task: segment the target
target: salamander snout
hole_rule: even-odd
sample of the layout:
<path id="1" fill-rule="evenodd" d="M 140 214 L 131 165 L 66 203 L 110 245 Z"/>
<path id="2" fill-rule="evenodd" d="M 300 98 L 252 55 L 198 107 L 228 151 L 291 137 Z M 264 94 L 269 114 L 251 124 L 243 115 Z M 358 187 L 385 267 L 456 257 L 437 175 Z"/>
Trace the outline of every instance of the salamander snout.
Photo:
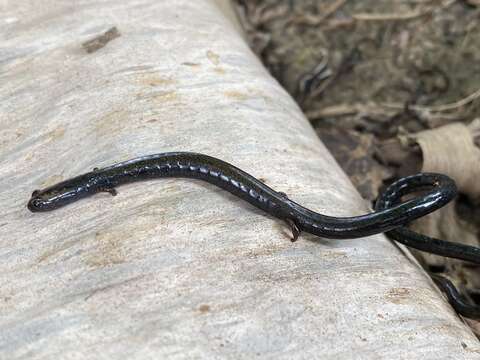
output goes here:
<path id="1" fill-rule="evenodd" d="M 31 212 L 40 212 L 52 210 L 58 206 L 58 197 L 53 196 L 49 191 L 34 190 L 31 197 L 28 202 L 27 207 Z"/>
<path id="2" fill-rule="evenodd" d="M 30 211 L 35 212 L 44 211 L 48 210 L 48 202 L 44 201 L 42 198 L 37 196 L 35 191 L 32 195 L 32 197 L 29 201 L 27 205 L 27 207 Z"/>
<path id="3" fill-rule="evenodd" d="M 66 205 L 80 197 L 88 195 L 88 187 L 82 187 L 83 192 L 79 191 L 78 186 L 65 187 L 63 183 L 58 184 L 42 190 L 35 190 L 27 204 L 27 208 L 32 212 L 41 212 L 50 211 Z"/>

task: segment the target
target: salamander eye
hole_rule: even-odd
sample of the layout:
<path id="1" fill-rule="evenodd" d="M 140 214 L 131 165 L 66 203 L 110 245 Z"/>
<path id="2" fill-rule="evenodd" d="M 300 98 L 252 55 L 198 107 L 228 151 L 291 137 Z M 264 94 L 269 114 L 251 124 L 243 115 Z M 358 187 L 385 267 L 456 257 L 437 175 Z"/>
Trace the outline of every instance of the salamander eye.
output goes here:
<path id="1" fill-rule="evenodd" d="M 42 211 L 43 205 L 43 203 L 41 199 L 37 198 L 33 198 L 28 202 L 27 206 L 29 210 L 33 212 Z"/>

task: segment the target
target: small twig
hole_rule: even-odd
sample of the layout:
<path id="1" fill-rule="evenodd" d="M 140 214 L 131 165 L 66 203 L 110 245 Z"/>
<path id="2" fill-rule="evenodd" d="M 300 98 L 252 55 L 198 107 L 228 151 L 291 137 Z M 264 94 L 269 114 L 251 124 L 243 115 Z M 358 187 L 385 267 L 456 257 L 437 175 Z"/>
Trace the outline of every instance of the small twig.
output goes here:
<path id="1" fill-rule="evenodd" d="M 325 9 L 324 10 L 324 14 L 323 16 L 325 20 L 327 18 L 333 14 L 343 6 L 348 1 L 346 0 L 338 0 Z"/>
<path id="2" fill-rule="evenodd" d="M 360 113 L 372 115 L 381 115 L 390 116 L 394 114 L 387 110 L 373 104 L 363 105 L 365 104 L 341 104 L 327 107 L 320 110 L 313 110 L 306 113 L 306 115 L 310 120 L 314 120 L 322 118 L 331 117 L 340 117 L 344 116 L 353 115 Z"/>
<path id="3" fill-rule="evenodd" d="M 417 111 L 437 112 L 441 112 L 455 109 L 465 105 L 479 98 L 480 98 L 480 88 L 478 90 L 464 98 L 452 103 L 441 105 L 426 107 L 428 106 L 422 106 L 414 105 L 408 107 L 411 109 Z M 381 105 L 388 108 L 397 109 L 403 109 L 404 105 L 401 104 L 383 103 Z"/>
<path id="4" fill-rule="evenodd" d="M 341 104 L 329 106 L 321 109 L 308 111 L 306 114 L 307 118 L 311 121 L 315 121 L 320 119 L 333 118 L 338 118 L 350 116 L 359 119 L 363 118 L 368 120 L 370 122 L 384 122 L 399 114 L 399 109 L 402 113 L 406 107 L 398 107 L 387 109 L 383 104 L 369 103 L 365 104 L 361 103 L 355 104 Z M 466 119 L 458 114 L 438 113 L 432 113 L 427 111 L 419 112 L 417 118 L 420 120 L 426 122 L 428 128 L 433 128 L 458 121 L 465 121 Z M 479 133 L 476 137 L 480 147 L 480 130 L 478 130 Z M 410 111 L 413 107 L 409 107 Z"/>
<path id="5" fill-rule="evenodd" d="M 425 11 L 414 11 L 401 14 L 373 14 L 361 13 L 352 15 L 352 18 L 359 21 L 382 21 L 403 20 L 407 20 L 412 19 L 423 16 L 429 13 L 431 10 Z"/>
<path id="6" fill-rule="evenodd" d="M 335 105 L 324 108 L 320 110 L 315 110 L 306 112 L 307 119 L 313 120 L 321 118 L 332 117 L 338 117 L 350 115 L 358 113 L 360 107 L 358 104 L 350 105 L 343 104 L 339 105 Z"/>
<path id="7" fill-rule="evenodd" d="M 307 14 L 303 15 L 300 17 L 291 19 L 291 23 L 308 25 L 311 26 L 317 26 L 319 25 L 333 14 L 345 4 L 348 0 L 337 0 L 332 4 L 322 11 L 322 15 L 320 17 Z"/>
<path id="8" fill-rule="evenodd" d="M 416 10 L 409 12 L 398 14 L 392 13 L 388 14 L 375 14 L 361 13 L 352 15 L 352 18 L 359 21 L 385 21 L 404 20 L 408 20 L 424 16 L 434 11 L 438 7 L 433 6 L 429 8 L 421 10 Z M 443 3 L 439 8 L 444 9 L 452 5 L 457 0 L 448 0 Z"/>
<path id="9" fill-rule="evenodd" d="M 324 30 L 322 31 L 328 31 L 335 30 L 339 28 L 352 27 L 355 23 L 354 19 L 348 18 L 350 19 L 339 19 L 341 20 L 334 19 L 330 20 L 322 29 Z"/>

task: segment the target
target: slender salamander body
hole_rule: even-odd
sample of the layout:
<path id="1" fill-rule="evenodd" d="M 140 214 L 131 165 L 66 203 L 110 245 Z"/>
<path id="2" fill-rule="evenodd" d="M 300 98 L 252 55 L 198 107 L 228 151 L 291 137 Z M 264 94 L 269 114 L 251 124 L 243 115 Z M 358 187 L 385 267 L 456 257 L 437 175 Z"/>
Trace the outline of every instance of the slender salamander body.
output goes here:
<path id="1" fill-rule="evenodd" d="M 426 236 L 415 232 L 404 227 L 398 227 L 387 232 L 386 235 L 398 242 L 421 251 L 480 264 L 480 248 L 459 243 L 455 243 Z M 446 294 L 449 301 L 453 308 L 460 314 L 464 316 L 476 319 L 480 319 L 480 307 L 476 305 L 468 303 L 456 288 L 450 280 L 438 274 L 430 274 L 437 286 Z M 415 189 L 416 185 L 407 178 L 402 178 L 390 186 L 381 194 L 377 200 L 375 209 L 378 211 L 389 208 L 400 203 L 401 197 Z"/>
<path id="2" fill-rule="evenodd" d="M 27 207 L 33 212 L 50 211 L 99 192 L 108 192 L 116 196 L 116 187 L 126 183 L 156 178 L 171 177 L 183 177 L 203 180 L 222 188 L 270 214 L 285 221 L 291 226 L 294 242 L 302 230 L 321 237 L 341 239 L 362 237 L 383 232 L 405 245 L 436 254 L 480 263 L 480 249 L 473 247 L 435 239 L 410 231 L 402 226 L 443 206 L 456 196 L 456 185 L 450 178 L 442 174 L 423 173 L 403 178 L 392 184 L 378 199 L 375 212 L 359 216 L 342 218 L 323 215 L 310 210 L 289 199 L 284 193 L 275 191 L 259 180 L 238 168 L 219 159 L 202 154 L 186 152 L 173 152 L 140 157 L 101 169 L 97 169 L 41 190 L 34 191 Z M 454 308 L 464 316 L 480 317 L 480 309 L 476 306 L 466 303 L 450 281 L 438 275 L 432 275 L 436 283 L 446 294 Z M 431 189 L 422 196 L 400 203 L 401 197 L 413 191 Z"/>
<path id="3" fill-rule="evenodd" d="M 99 192 L 106 191 L 115 196 L 117 186 L 127 183 L 148 179 L 168 177 L 183 177 L 204 180 L 230 192 L 273 216 L 286 221 L 292 228 L 293 240 L 297 239 L 301 230 L 321 237 L 341 239 L 362 237 L 391 230 L 429 213 L 448 203 L 456 194 L 456 187 L 454 182 L 446 176 L 437 174 L 419 174 L 408 178 L 407 186 L 416 187 L 431 187 L 430 191 L 421 196 L 369 214 L 352 217 L 336 217 L 323 215 L 310 210 L 289 199 L 285 194 L 274 190 L 259 180 L 238 168 L 219 159 L 199 153 L 181 152 L 170 152 L 141 157 L 113 165 L 102 169 L 98 169 L 62 182 L 42 190 L 34 191 L 27 207 L 33 212 L 52 210 Z"/>

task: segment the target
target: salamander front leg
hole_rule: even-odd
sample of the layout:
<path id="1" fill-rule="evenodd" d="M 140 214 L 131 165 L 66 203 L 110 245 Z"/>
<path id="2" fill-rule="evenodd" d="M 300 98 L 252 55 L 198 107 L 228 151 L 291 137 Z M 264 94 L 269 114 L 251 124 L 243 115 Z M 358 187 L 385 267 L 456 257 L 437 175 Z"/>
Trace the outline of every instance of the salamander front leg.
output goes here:
<path id="1" fill-rule="evenodd" d="M 291 240 L 292 242 L 296 242 L 298 238 L 301 233 L 301 231 L 297 225 L 294 221 L 290 219 L 286 219 L 287 224 L 291 227 L 292 235 L 293 236 Z"/>
<path id="2" fill-rule="evenodd" d="M 112 196 L 116 196 L 117 194 L 117 192 L 115 188 L 113 187 L 103 187 L 98 189 L 100 190 L 98 191 L 103 192 L 107 192 L 111 194 Z"/>

